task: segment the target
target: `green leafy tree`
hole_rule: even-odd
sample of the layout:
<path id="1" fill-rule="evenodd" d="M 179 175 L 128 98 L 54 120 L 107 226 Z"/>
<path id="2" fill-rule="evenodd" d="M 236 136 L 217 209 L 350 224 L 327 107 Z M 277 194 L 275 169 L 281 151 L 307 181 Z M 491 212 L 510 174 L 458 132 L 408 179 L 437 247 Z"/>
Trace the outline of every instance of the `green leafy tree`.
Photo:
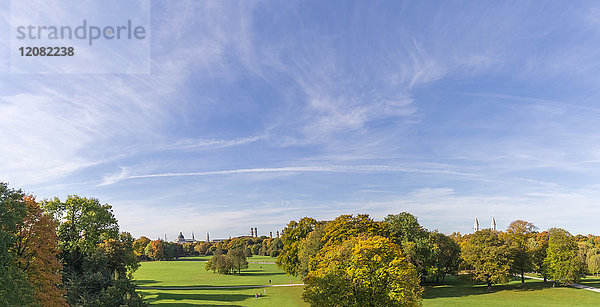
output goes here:
<path id="1" fill-rule="evenodd" d="M 279 238 L 271 238 L 273 239 L 269 239 L 267 247 L 267 254 L 272 257 L 276 257 L 281 253 L 283 246 L 282 240 Z"/>
<path id="2" fill-rule="evenodd" d="M 194 243 L 187 243 L 183 244 L 183 251 L 185 256 L 198 256 L 199 254 L 195 249 L 196 246 L 199 245 L 197 242 L 192 242 Z"/>
<path id="3" fill-rule="evenodd" d="M 578 248 L 576 240 L 570 233 L 563 229 L 557 228 L 553 228 L 548 231 L 549 235 L 549 242 L 545 262 L 549 272 L 549 274 L 555 284 L 556 282 L 565 283 L 574 283 L 584 276 L 583 264 L 578 256 Z"/>
<path id="4" fill-rule="evenodd" d="M 600 273 L 600 248 L 595 248 L 588 253 L 587 263 L 588 269 L 591 274 L 595 274 L 598 277 Z"/>
<path id="5" fill-rule="evenodd" d="M 385 229 L 394 243 L 402 245 L 404 254 L 410 262 L 414 265 L 423 281 L 428 277 L 435 277 L 437 269 L 435 262 L 435 255 L 432 254 L 434 247 L 431 245 L 429 232 L 418 223 L 418 219 L 413 215 L 406 212 L 394 215 L 388 215 L 384 221 Z"/>
<path id="6" fill-rule="evenodd" d="M 509 281 L 510 269 L 512 262 L 510 255 L 510 251 L 507 245 L 502 241 L 497 232 L 487 229 L 475 232 L 463 246 L 461 255 L 468 267 L 472 276 L 476 279 L 486 282 L 489 290 L 492 290 L 492 284 L 505 283 Z"/>
<path id="7" fill-rule="evenodd" d="M 531 258 L 533 267 L 533 271 L 539 274 L 544 278 L 544 282 L 547 282 L 549 275 L 547 264 L 545 261 L 547 254 L 549 235 L 547 231 L 542 232 L 538 233 L 532 238 L 528 242 L 528 248 L 531 252 Z"/>
<path id="8" fill-rule="evenodd" d="M 119 231 L 117 221 L 112 212 L 112 208 L 109 204 L 102 205 L 97 198 L 85 198 L 77 196 L 68 196 L 64 203 L 57 198 L 42 202 L 43 208 L 58 220 L 62 221 L 57 229 L 62 260 L 64 267 L 65 273 L 64 277 L 69 279 L 71 274 L 76 274 L 82 270 L 82 265 L 85 254 L 93 253 L 98 245 L 105 240 L 110 238 L 117 239 Z"/>
<path id="9" fill-rule="evenodd" d="M 533 251 L 531 248 L 530 239 L 532 239 L 535 234 L 537 227 L 531 223 L 521 220 L 516 220 L 510 224 L 505 234 L 510 250 L 512 259 L 511 272 L 520 275 L 522 288 L 525 284 L 524 275 L 526 271 L 530 271 L 534 268 L 533 261 Z"/>
<path id="10" fill-rule="evenodd" d="M 245 255 L 244 250 L 241 246 L 236 248 L 230 249 L 227 254 L 227 256 L 231 259 L 232 269 L 240 274 L 242 269 L 244 269 L 248 268 L 248 262 Z"/>
<path id="11" fill-rule="evenodd" d="M 217 260 L 217 256 L 221 256 L 220 254 L 212 257 L 207 261 L 205 265 L 205 269 L 208 271 L 212 270 L 214 274 L 217 270 L 217 264 L 216 266 Z"/>
<path id="12" fill-rule="evenodd" d="M 220 252 L 216 252 L 214 256 L 206 263 L 205 268 L 207 270 L 211 270 L 214 272 L 221 274 L 230 274 L 233 270 L 233 261 L 231 257 L 227 255 Z"/>
<path id="13" fill-rule="evenodd" d="M 24 220 L 27 215 L 27 207 L 24 199 L 25 195 L 22 191 L 9 188 L 7 184 L 0 182 L 0 306 L 26 306 L 34 303 L 34 291 L 31 284 L 27 279 L 27 275 L 17 265 L 17 259 L 15 255 L 14 250 L 17 240 L 18 225 Z"/>
<path id="14" fill-rule="evenodd" d="M 252 257 L 252 252 L 251 248 L 247 246 L 247 247 L 244 248 L 244 254 L 246 258 Z"/>
<path id="15" fill-rule="evenodd" d="M 588 238 L 586 237 L 580 239 L 582 240 L 577 242 L 578 249 L 578 253 L 579 261 L 582 265 L 584 273 L 590 272 L 587 264 L 589 256 L 592 252 L 594 250 L 594 246 L 593 243 L 589 242 Z"/>
<path id="16" fill-rule="evenodd" d="M 377 236 L 373 237 L 362 236 L 358 238 L 352 238 L 345 241 L 336 246 L 328 246 L 320 256 L 317 268 L 306 276 L 303 299 L 315 306 L 416 306 L 420 305 L 423 290 L 420 286 L 418 276 L 413 267 L 402 254 L 401 247 L 386 238 Z"/>
<path id="17" fill-rule="evenodd" d="M 298 266 L 300 262 L 299 258 L 300 242 L 311 232 L 312 232 L 318 223 L 314 218 L 304 217 L 297 222 L 292 220 L 284 229 L 281 239 L 282 246 L 281 251 L 277 257 L 276 263 L 278 267 L 282 268 L 286 273 L 294 276 L 298 276 Z M 253 254 L 258 254 L 254 251 L 253 249 Z"/>
<path id="18" fill-rule="evenodd" d="M 317 261 L 315 261 L 315 257 L 316 257 L 323 246 L 322 239 L 325 233 L 323 224 L 316 227 L 307 237 L 303 239 L 300 246 L 300 250 L 298 258 L 300 262 L 298 266 L 298 275 L 304 279 L 308 273 L 316 268 Z"/>
<path id="19" fill-rule="evenodd" d="M 43 202 L 43 207 L 56 218 L 61 221 L 57 229 L 59 241 L 60 255 L 63 266 L 63 283 L 67 292 L 67 301 L 69 305 L 117 306 L 121 305 L 138 306 L 145 305 L 139 295 L 135 291 L 135 285 L 131 279 L 125 272 L 135 269 L 136 258 L 133 249 L 133 238 L 127 234 L 119 234 L 119 228 L 111 206 L 107 204 L 101 204 L 97 199 L 74 196 L 70 196 L 63 202 L 56 198 Z"/>
<path id="20" fill-rule="evenodd" d="M 132 278 L 132 273 L 136 271 L 140 266 L 140 264 L 137 258 L 133 247 L 134 241 L 132 236 L 126 232 L 121 232 L 118 239 L 109 239 L 99 245 L 98 247 L 106 256 L 108 260 L 107 268 L 114 274 L 122 278 L 128 277 Z"/>
<path id="21" fill-rule="evenodd" d="M 423 237 L 427 237 L 427 230 L 422 227 L 418 222 L 418 220 L 415 216 L 407 212 L 403 212 L 395 215 L 388 215 L 384 220 L 386 228 L 394 242 L 398 244 L 401 244 L 405 242 L 416 242 L 423 238 Z"/>
<path id="22" fill-rule="evenodd" d="M 435 279 L 437 282 L 444 281 L 446 275 L 450 274 L 454 274 L 458 272 L 460 261 L 460 246 L 451 238 L 443 234 L 436 232 L 430 232 L 429 237 L 429 245 L 430 249 L 429 254 L 429 258 L 427 272 L 428 277 Z"/>
<path id="23" fill-rule="evenodd" d="M 164 259 L 162 260 L 174 260 L 176 255 L 176 250 L 175 250 L 177 243 L 168 242 L 162 241 L 164 252 Z"/>

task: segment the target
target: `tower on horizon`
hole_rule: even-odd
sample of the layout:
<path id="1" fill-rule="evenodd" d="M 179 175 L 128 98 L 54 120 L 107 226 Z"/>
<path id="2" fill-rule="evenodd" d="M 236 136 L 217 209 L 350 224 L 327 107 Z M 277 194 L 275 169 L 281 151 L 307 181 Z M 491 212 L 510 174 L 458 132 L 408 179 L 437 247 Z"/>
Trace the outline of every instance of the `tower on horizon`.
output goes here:
<path id="1" fill-rule="evenodd" d="M 474 232 L 476 232 L 480 230 L 479 225 L 479 223 L 477 217 L 475 218 L 474 227 Z"/>
<path id="2" fill-rule="evenodd" d="M 498 229 L 496 229 L 497 227 L 496 222 L 494 216 L 492 219 L 491 226 L 491 230 L 495 231 Z"/>

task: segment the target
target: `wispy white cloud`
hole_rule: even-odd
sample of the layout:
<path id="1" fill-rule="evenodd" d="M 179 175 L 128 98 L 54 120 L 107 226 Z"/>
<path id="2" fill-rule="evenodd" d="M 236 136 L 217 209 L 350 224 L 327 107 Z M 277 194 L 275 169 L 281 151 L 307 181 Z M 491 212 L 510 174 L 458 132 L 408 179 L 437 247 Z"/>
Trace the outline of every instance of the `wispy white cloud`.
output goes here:
<path id="1" fill-rule="evenodd" d="M 171 177 L 206 176 L 257 173 L 291 173 L 314 172 L 402 172 L 413 173 L 440 174 L 460 176 L 476 176 L 475 174 L 463 173 L 450 170 L 440 169 L 423 169 L 400 167 L 377 165 L 360 165 L 354 166 L 328 165 L 326 166 L 298 166 L 271 168 L 252 168 L 214 171 L 196 172 L 164 173 L 137 175 L 132 174 L 128 169 L 122 168 L 120 173 L 112 175 L 105 176 L 103 181 L 100 185 L 102 186 L 114 184 L 120 181 L 132 179 Z"/>
<path id="2" fill-rule="evenodd" d="M 178 150 L 201 149 L 210 149 L 225 148 L 235 146 L 250 144 L 260 140 L 266 139 L 266 136 L 255 136 L 240 138 L 226 140 L 224 139 L 182 139 L 177 141 L 173 143 L 155 147 L 156 150 Z"/>
<path id="3" fill-rule="evenodd" d="M 194 223 L 204 223 L 226 235 L 225 224 L 260 223 L 253 219 L 262 210 L 260 218 L 274 225 L 305 214 L 325 219 L 349 212 L 370 212 L 378 217 L 405 210 L 418 214 L 428 227 L 469 228 L 474 215 L 497 215 L 497 219 L 525 218 L 542 225 L 541 219 L 553 219 L 559 223 L 578 220 L 576 214 L 594 212 L 594 179 L 600 171 L 600 155 L 596 107 L 598 72 L 597 12 L 572 6 L 568 8 L 509 3 L 435 4 L 412 2 L 394 8 L 368 3 L 330 7 L 320 6 L 318 15 L 307 1 L 290 3 L 178 1 L 154 3 L 152 34 L 152 75 L 0 75 L 0 130 L 3 136 L 0 151 L 0 179 L 22 187 L 38 182 L 46 196 L 74 193 L 103 196 L 113 203 L 124 227 L 155 235 L 179 225 L 195 232 Z M 572 213 L 556 217 L 545 205 L 560 213 L 563 204 L 574 204 Z M 146 199 L 150 189 L 147 185 L 161 185 L 161 195 Z M 164 219 L 152 212 L 167 207 Z M 289 194 L 289 202 L 276 206 L 282 197 Z"/>

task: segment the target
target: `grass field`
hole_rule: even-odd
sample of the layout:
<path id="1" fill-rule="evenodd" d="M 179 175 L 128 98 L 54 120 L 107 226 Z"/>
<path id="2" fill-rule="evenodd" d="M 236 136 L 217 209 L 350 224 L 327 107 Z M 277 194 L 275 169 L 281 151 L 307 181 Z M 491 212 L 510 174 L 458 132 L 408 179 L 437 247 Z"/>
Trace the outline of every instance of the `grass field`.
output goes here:
<path id="1" fill-rule="evenodd" d="M 598 277 L 590 275 L 578 282 L 580 284 L 598 288 L 600 288 L 600 277 Z"/>
<path id="2" fill-rule="evenodd" d="M 301 300 L 302 287 L 266 287 L 234 289 L 182 290 L 159 289 L 163 287 L 238 286 L 257 285 L 268 285 L 270 280 L 272 285 L 278 284 L 301 283 L 299 279 L 287 275 L 273 264 L 275 258 L 260 256 L 249 258 L 249 268 L 238 275 L 220 275 L 204 269 L 205 263 L 210 257 L 187 257 L 176 261 L 154 262 L 144 262 L 135 275 L 138 286 L 155 287 L 159 288 L 139 290 L 152 305 L 177 306 L 309 306 Z M 423 306 L 576 306 L 600 306 L 600 294 L 568 287 L 552 288 L 550 283 L 545 284 L 541 281 L 526 279 L 526 288 L 520 288 L 520 280 L 516 279 L 506 285 L 495 285 L 492 291 L 488 292 L 485 284 L 473 284 L 451 276 L 446 279 L 446 285 L 427 286 L 423 299 Z M 600 279 L 593 276 L 589 276 L 579 283 L 599 287 Z M 263 293 L 263 297 L 255 298 L 257 293 Z"/>
<path id="3" fill-rule="evenodd" d="M 245 270 L 239 275 L 221 275 L 205 270 L 205 263 L 211 257 L 187 257 L 176 261 L 144 262 L 135 275 L 138 286 L 153 287 L 173 287 L 232 286 L 265 285 L 300 283 L 299 279 L 287 275 L 273 264 L 276 258 L 256 256 L 249 258 L 249 268 Z M 176 306 L 217 306 L 221 305 L 236 306 L 309 306 L 300 300 L 303 287 L 277 287 L 259 288 L 229 289 L 188 290 L 146 289 L 140 291 L 151 305 Z M 257 293 L 262 293 L 263 297 L 255 298 Z M 252 263 L 254 262 L 271 262 L 269 263 Z"/>
<path id="4" fill-rule="evenodd" d="M 427 287 L 423 299 L 423 306 L 600 306 L 600 294 L 589 291 L 567 287 L 560 287 L 552 288 L 551 282 L 546 284 L 542 281 L 527 279 L 525 288 L 520 288 L 520 279 L 515 279 L 508 284 L 504 285 L 494 285 L 493 290 L 489 293 L 485 284 L 474 285 L 468 282 L 463 281 L 454 277 L 450 277 L 445 285 Z"/>

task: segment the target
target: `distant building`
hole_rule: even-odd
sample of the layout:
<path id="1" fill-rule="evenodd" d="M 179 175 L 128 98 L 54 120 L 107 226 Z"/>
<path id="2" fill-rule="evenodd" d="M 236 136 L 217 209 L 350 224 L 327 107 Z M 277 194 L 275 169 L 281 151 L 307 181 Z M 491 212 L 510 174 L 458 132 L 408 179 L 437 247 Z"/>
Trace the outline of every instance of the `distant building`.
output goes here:
<path id="1" fill-rule="evenodd" d="M 492 217 L 492 220 L 490 225 L 490 229 L 494 231 L 497 231 L 497 225 L 494 217 Z M 479 225 L 479 223 L 477 218 L 475 218 L 475 220 L 473 228 L 474 232 L 476 232 L 480 230 L 482 230 Z"/>
<path id="2" fill-rule="evenodd" d="M 182 233 L 181 231 L 176 241 L 174 242 L 180 244 L 191 243 L 196 242 L 195 237 L 194 239 L 194 235 L 192 232 L 192 239 L 185 239 L 185 238 Z"/>

